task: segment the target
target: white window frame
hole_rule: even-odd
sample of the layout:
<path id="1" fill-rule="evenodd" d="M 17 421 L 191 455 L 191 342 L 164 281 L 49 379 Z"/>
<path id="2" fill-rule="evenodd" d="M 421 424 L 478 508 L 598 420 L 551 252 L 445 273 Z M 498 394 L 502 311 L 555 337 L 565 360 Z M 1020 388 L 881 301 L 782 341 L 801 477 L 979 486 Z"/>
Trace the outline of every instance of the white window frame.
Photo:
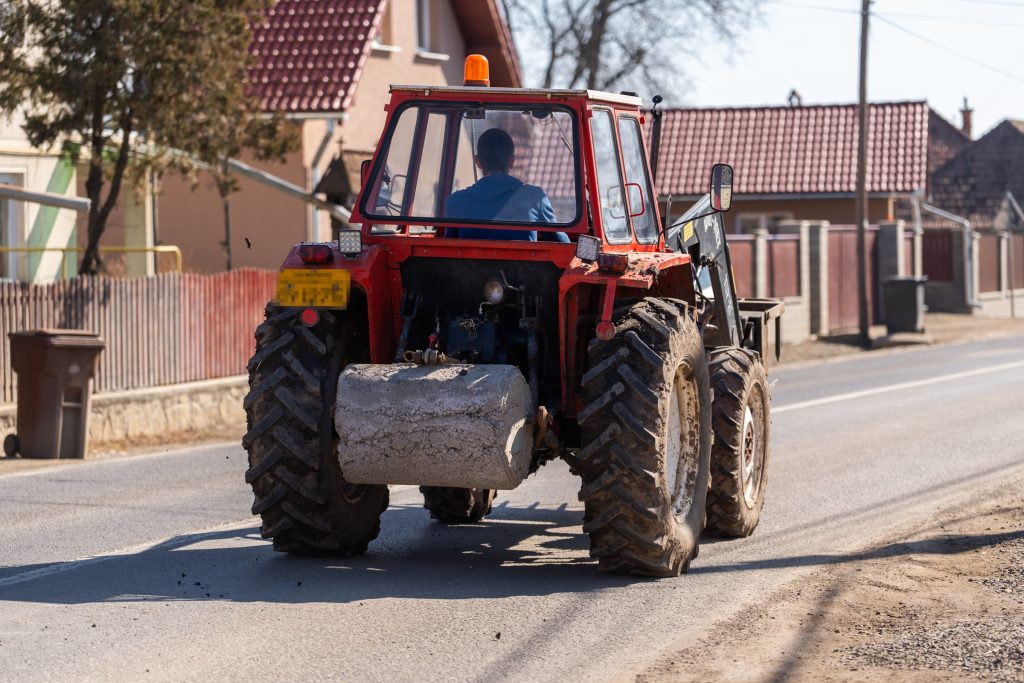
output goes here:
<path id="1" fill-rule="evenodd" d="M 6 234 L 0 235 L 0 244 L 12 247 L 20 246 L 22 241 L 19 234 L 17 203 L 10 199 L 0 199 L 0 209 L 4 214 L 2 222 L 0 226 Z M 0 255 L 0 262 L 4 267 L 0 279 L 18 280 L 18 254 L 13 252 Z M 4 170 L 0 170 L 0 183 L 8 184 L 19 187 L 24 187 L 25 174 L 21 172 L 11 172 Z"/>
<path id="2" fill-rule="evenodd" d="M 431 28 L 431 17 L 430 8 L 431 0 L 416 0 L 416 39 L 417 51 L 420 53 L 433 53 L 433 38 Z"/>

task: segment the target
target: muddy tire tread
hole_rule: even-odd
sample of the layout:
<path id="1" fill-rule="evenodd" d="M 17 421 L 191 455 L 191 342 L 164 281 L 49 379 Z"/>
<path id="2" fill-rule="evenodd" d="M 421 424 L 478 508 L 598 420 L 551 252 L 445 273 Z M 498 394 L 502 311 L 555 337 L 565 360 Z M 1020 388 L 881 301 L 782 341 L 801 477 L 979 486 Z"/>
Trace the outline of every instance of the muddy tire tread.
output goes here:
<path id="1" fill-rule="evenodd" d="M 690 542 L 682 541 L 665 518 L 665 509 L 670 516 L 671 501 L 662 486 L 663 476 L 659 446 L 666 416 L 657 408 L 667 403 L 678 366 L 695 373 L 702 390 L 702 420 L 705 472 L 710 439 L 710 390 L 703 347 L 697 325 L 685 303 L 670 299 L 644 299 L 621 311 L 621 316 L 615 320 L 617 334 L 612 340 L 590 342 L 588 372 L 584 374 L 583 446 L 577 454 L 583 481 L 579 496 L 585 505 L 584 530 L 591 538 L 591 556 L 597 558 L 602 571 L 673 577 L 686 570 L 698 551 L 699 528 Z M 699 502 L 700 524 L 702 528 L 706 485 L 698 474 Z"/>
<path id="2" fill-rule="evenodd" d="M 265 321 L 256 329 L 256 350 L 248 365 L 250 390 L 243 403 L 247 417 L 247 430 L 242 442 L 250 457 L 245 479 L 255 492 L 252 513 L 262 517 L 261 536 L 273 540 L 274 550 L 304 554 L 351 556 L 361 554 L 379 533 L 380 515 L 388 504 L 387 486 L 356 486 L 343 480 L 334 449 L 333 408 L 338 375 L 344 364 L 361 350 L 346 315 L 322 310 L 319 324 L 307 329 L 298 318 L 298 310 L 267 305 Z"/>
<path id="3" fill-rule="evenodd" d="M 758 500 L 753 510 L 746 505 L 740 485 L 740 455 L 743 412 L 752 383 L 759 382 L 767 398 L 767 377 L 761 361 L 752 353 L 743 349 L 730 348 L 713 351 L 709 361 L 714 401 L 712 408 L 712 420 L 714 439 L 711 460 L 712 483 L 707 502 L 707 533 L 723 537 L 736 538 L 749 536 L 757 526 L 764 503 L 764 492 L 767 482 L 768 442 L 765 447 Z"/>

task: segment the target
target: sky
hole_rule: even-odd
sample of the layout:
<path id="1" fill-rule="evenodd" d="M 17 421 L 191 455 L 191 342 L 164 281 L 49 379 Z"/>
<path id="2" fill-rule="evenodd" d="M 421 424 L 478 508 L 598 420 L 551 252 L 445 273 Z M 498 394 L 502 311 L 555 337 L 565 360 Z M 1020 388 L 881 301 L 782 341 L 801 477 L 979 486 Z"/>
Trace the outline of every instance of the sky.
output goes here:
<path id="1" fill-rule="evenodd" d="M 958 126 L 964 96 L 974 110 L 973 136 L 977 137 L 1006 118 L 1024 118 L 1024 0 L 873 0 L 869 42 L 868 97 L 870 101 L 927 100 L 933 109 Z M 688 65 L 691 89 L 674 100 L 692 106 L 784 105 L 793 87 L 802 95 L 804 104 L 851 103 L 857 100 L 861 0 L 765 0 L 760 21 L 729 50 L 727 58 Z"/>

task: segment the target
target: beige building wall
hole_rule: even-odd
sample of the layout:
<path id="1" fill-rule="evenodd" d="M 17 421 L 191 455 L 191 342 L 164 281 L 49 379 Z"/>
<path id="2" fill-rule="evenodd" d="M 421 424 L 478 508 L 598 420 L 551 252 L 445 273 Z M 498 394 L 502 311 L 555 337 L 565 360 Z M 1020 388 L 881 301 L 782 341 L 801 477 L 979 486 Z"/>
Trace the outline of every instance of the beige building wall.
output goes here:
<path id="1" fill-rule="evenodd" d="M 465 47 L 449 0 L 430 0 L 430 50 L 419 50 L 415 0 L 392 0 L 382 20 L 381 33 L 363 68 L 349 110 L 331 120 L 320 118 L 296 118 L 296 125 L 301 126 L 301 148 L 282 164 L 250 163 L 311 192 L 336 155 L 344 157 L 353 187 L 359 186 L 359 163 L 371 157 L 383 128 L 390 84 L 418 84 L 437 85 L 461 83 Z M 240 177 L 240 190 L 230 195 L 232 267 L 278 268 L 291 246 L 305 239 L 326 240 L 332 238 L 329 215 L 265 185 Z M 226 268 L 224 205 L 207 173 L 202 175 L 196 188 L 176 175 L 167 175 L 161 180 L 158 201 L 157 231 L 160 243 L 177 245 L 182 250 L 185 271 L 216 272 Z"/>
<path id="2" fill-rule="evenodd" d="M 9 119 L 0 119 L 0 183 L 9 184 L 35 191 L 42 191 L 71 196 L 76 196 L 75 167 L 61 156 L 59 144 L 53 150 L 37 150 L 31 147 L 22 130 L 22 120 L 16 116 Z M 61 209 L 20 201 L 0 199 L 0 246 L 17 248 L 42 247 L 57 249 L 75 246 L 75 212 L 69 209 Z M 7 279 L 41 283 L 61 278 L 64 271 L 63 255 L 59 250 L 41 253 L 0 253 L 0 279 Z M 76 273 L 74 255 L 69 253 L 68 275 Z"/>

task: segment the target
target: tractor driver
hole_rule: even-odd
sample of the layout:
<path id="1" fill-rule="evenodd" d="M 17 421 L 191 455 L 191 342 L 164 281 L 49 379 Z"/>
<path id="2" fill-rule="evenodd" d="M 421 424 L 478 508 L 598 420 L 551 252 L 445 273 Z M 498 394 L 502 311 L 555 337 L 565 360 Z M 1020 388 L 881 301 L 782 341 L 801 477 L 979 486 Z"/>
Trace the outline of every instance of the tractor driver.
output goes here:
<path id="1" fill-rule="evenodd" d="M 557 219 L 550 201 L 542 188 L 525 184 L 508 173 L 515 161 L 515 147 L 511 136 L 503 129 L 493 128 L 484 132 L 479 138 L 474 162 L 481 170 L 483 176 L 470 187 L 454 192 L 448 199 L 446 205 L 446 217 L 454 219 L 489 220 L 525 223 L 553 223 Z M 459 228 L 449 230 L 449 235 L 460 238 L 481 239 L 538 241 L 538 231 L 488 229 L 484 228 Z M 540 232 L 540 240 L 569 243 L 566 233 Z"/>

